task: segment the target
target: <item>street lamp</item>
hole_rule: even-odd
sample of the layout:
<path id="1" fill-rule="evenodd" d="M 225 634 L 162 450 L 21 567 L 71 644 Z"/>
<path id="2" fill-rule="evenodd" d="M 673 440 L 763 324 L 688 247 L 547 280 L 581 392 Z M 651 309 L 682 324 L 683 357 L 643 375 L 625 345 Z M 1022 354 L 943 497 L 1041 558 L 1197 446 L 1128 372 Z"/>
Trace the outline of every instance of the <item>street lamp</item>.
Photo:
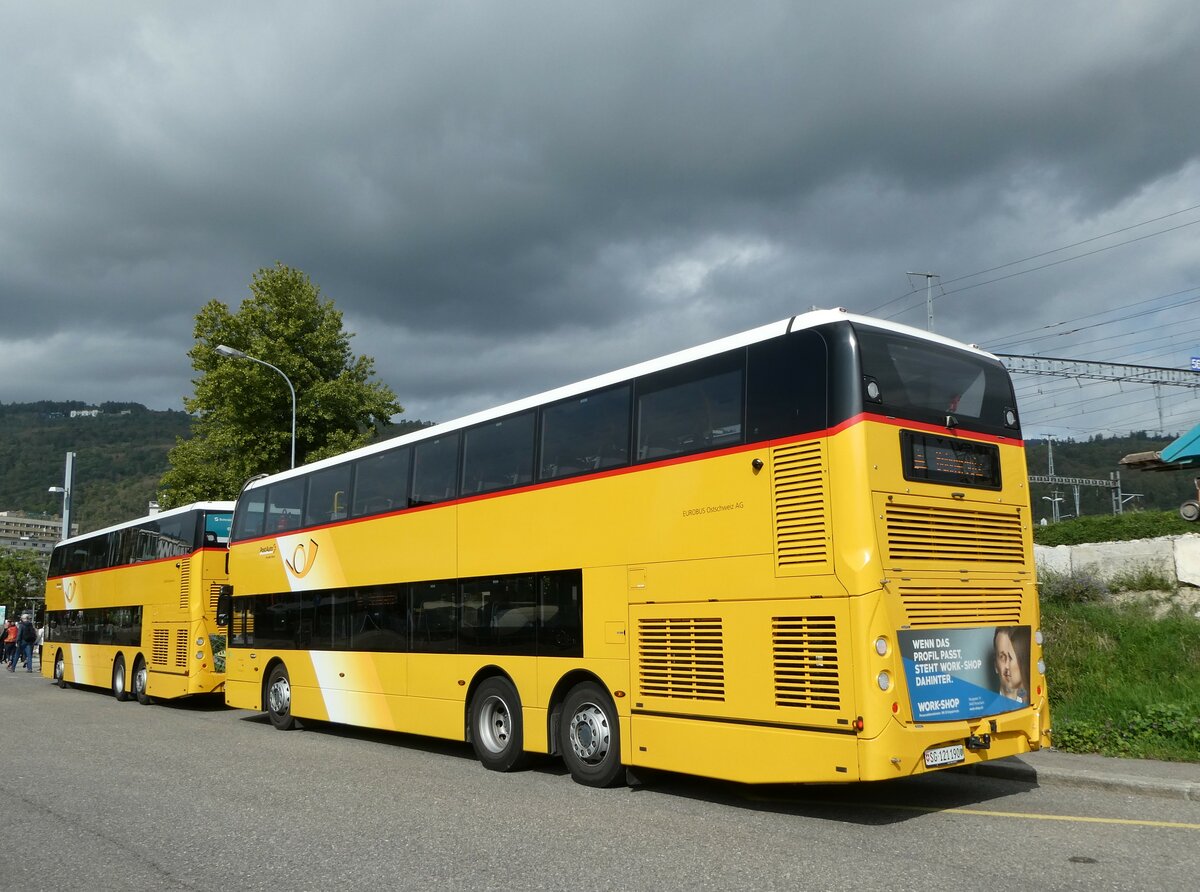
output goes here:
<path id="1" fill-rule="evenodd" d="M 289 388 L 291 396 L 291 468 L 295 467 L 296 415 L 296 397 L 295 390 L 288 376 L 280 369 L 266 361 L 250 356 L 243 352 L 227 345 L 220 344 L 214 349 L 218 354 L 229 357 L 249 360 L 272 369 L 283 377 Z"/>
<path id="2" fill-rule="evenodd" d="M 73 467 L 76 453 L 67 451 L 66 456 L 63 486 L 52 486 L 48 488 L 48 493 L 62 494 L 63 500 L 62 534 L 60 539 L 65 540 L 70 537 L 71 491 L 73 484 Z"/>
<path id="3" fill-rule="evenodd" d="M 1055 495 L 1054 497 L 1044 496 L 1043 500 L 1051 502 L 1052 516 L 1053 523 L 1056 523 L 1060 521 L 1059 508 L 1059 503 L 1065 500 L 1061 497 Z"/>

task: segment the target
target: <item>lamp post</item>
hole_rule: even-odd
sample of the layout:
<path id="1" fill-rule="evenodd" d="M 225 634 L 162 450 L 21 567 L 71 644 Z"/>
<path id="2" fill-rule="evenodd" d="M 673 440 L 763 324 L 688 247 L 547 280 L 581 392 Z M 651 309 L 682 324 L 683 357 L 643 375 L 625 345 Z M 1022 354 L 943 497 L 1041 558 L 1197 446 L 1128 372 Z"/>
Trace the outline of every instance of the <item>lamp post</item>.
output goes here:
<path id="1" fill-rule="evenodd" d="M 48 488 L 49 493 L 61 493 L 63 497 L 63 511 L 61 540 L 66 540 L 70 535 L 71 491 L 73 484 L 73 466 L 76 452 L 67 452 L 65 465 L 64 486 L 53 486 Z"/>
<path id="2" fill-rule="evenodd" d="M 281 370 L 268 362 L 248 355 L 244 352 L 223 344 L 218 344 L 215 349 L 218 354 L 233 358 L 245 359 L 267 367 L 271 369 L 282 376 L 287 384 L 291 395 L 291 467 L 295 468 L 296 412 L 296 397 L 295 390 L 288 376 Z"/>

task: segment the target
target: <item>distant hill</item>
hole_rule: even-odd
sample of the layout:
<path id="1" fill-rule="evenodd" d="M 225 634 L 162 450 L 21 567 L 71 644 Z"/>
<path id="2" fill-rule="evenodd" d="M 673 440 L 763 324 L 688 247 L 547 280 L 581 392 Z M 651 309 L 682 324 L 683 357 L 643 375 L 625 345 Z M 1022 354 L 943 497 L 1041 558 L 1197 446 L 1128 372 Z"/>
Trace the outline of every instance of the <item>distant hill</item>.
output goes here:
<path id="1" fill-rule="evenodd" d="M 135 403 L 103 403 L 97 406 L 79 402 L 0 403 L 0 510 L 21 510 L 34 513 L 61 514 L 62 496 L 47 492 L 50 486 L 62 486 L 66 452 L 76 452 L 72 501 L 73 521 L 85 532 L 144 515 L 156 493 L 158 481 L 168 468 L 167 454 L 178 438 L 190 436 L 191 419 L 184 411 L 155 411 Z M 396 436 L 428 422 L 407 421 L 385 428 L 380 436 Z"/>
<path id="2" fill-rule="evenodd" d="M 0 508 L 61 514 L 62 496 L 47 492 L 50 486 L 62 486 L 66 452 L 76 452 L 72 506 L 73 520 L 85 531 L 145 514 L 149 502 L 154 498 L 158 480 L 167 468 L 166 454 L 179 438 L 190 434 L 190 417 L 182 411 L 155 411 L 134 403 L 104 403 L 96 407 L 80 402 L 41 402 L 21 404 L 0 404 Z"/>
<path id="3" fill-rule="evenodd" d="M 190 435 L 190 417 L 180 410 L 155 411 L 135 403 L 104 403 L 95 407 L 81 402 L 0 403 L 0 509 L 55 514 L 61 512 L 61 496 L 49 493 L 47 487 L 61 485 L 66 451 L 77 452 L 72 514 L 84 532 L 143 515 L 156 492 L 158 480 L 167 469 L 167 454 L 178 438 Z M 1156 437 L 1136 431 L 1129 436 L 1053 442 L 1056 475 L 1108 480 L 1124 454 L 1161 450 L 1174 437 Z M 1184 499 L 1194 497 L 1193 476 L 1182 472 L 1153 473 L 1124 470 L 1121 474 L 1123 492 L 1144 494 L 1126 503 L 1126 509 L 1175 510 Z M 1111 489 L 1086 486 L 1080 488 L 1082 514 L 1088 515 L 1111 513 Z M 1047 441 L 1030 439 L 1026 445 L 1030 474 L 1047 474 Z M 1034 518 L 1050 517 L 1051 487 L 1035 483 L 1031 489 Z M 397 436 L 432 423 L 407 420 L 380 430 L 381 439 Z M 1076 514 L 1072 487 L 1060 487 L 1060 512 L 1064 518 Z"/>
<path id="4" fill-rule="evenodd" d="M 1141 430 L 1122 437 L 1096 437 L 1086 440 L 1054 440 L 1053 446 L 1055 476 L 1109 480 L 1111 473 L 1119 471 L 1122 492 L 1126 497 L 1125 510 L 1176 510 L 1185 499 L 1195 498 L 1194 475 L 1182 471 L 1148 472 L 1120 468 L 1119 461 L 1125 455 L 1139 452 L 1160 451 L 1176 437 L 1155 436 Z M 1092 486 L 1080 486 L 1080 515 L 1108 514 L 1112 512 L 1112 489 Z M 1046 440 L 1026 440 L 1027 463 L 1030 475 L 1047 475 L 1049 447 Z M 1034 483 L 1031 488 L 1033 514 L 1036 518 L 1051 517 L 1052 486 Z M 1074 487 L 1058 488 L 1061 517 L 1076 515 Z M 1141 497 L 1127 498 L 1136 493 Z"/>

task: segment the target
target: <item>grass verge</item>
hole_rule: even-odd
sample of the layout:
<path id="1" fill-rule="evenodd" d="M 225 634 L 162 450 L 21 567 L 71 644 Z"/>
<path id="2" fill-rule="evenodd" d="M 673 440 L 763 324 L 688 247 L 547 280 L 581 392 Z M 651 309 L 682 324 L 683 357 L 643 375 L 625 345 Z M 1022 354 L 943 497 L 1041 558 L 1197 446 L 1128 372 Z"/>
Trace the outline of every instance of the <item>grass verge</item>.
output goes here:
<path id="1" fill-rule="evenodd" d="M 1122 541 L 1192 533 L 1200 533 L 1200 524 L 1184 521 L 1177 511 L 1153 512 L 1149 510 L 1115 515 L 1099 515 L 1085 516 L 1048 525 L 1034 527 L 1034 542 L 1042 546 L 1070 545 L 1094 542 Z"/>
<path id="2" fill-rule="evenodd" d="M 1148 608 L 1138 605 L 1115 605 L 1099 601 L 1046 598 L 1043 590 L 1042 614 L 1054 745 L 1063 751 L 1176 761 L 1200 761 L 1200 619 L 1181 611 L 1156 619 Z"/>

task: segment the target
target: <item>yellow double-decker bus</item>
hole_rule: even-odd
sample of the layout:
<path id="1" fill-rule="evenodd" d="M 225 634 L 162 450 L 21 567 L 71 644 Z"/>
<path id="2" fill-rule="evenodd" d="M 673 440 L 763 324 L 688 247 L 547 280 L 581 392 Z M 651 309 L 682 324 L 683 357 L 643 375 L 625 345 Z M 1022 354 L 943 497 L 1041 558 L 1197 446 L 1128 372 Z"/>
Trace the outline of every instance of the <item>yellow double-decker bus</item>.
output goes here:
<path id="1" fill-rule="evenodd" d="M 59 542 L 51 554 L 46 586 L 46 620 L 42 650 L 42 674 L 65 688 L 69 683 L 110 688 L 116 700 L 136 699 L 142 703 L 221 691 L 224 683 L 225 631 L 215 624 L 218 595 L 227 578 L 228 538 L 234 502 L 204 502 L 169 510 Z"/>
<path id="2" fill-rule="evenodd" d="M 253 482 L 238 499 L 231 539 L 230 641 L 226 703 L 265 712 L 283 730 L 306 718 L 469 741 L 486 768 L 512 770 L 533 753 L 557 754 L 580 783 L 605 787 L 639 766 L 744 782 L 833 782 L 892 778 L 1027 752 L 1049 743 L 1024 446 L 1009 376 L 994 356 L 947 339 L 840 311 L 819 310 Z"/>

